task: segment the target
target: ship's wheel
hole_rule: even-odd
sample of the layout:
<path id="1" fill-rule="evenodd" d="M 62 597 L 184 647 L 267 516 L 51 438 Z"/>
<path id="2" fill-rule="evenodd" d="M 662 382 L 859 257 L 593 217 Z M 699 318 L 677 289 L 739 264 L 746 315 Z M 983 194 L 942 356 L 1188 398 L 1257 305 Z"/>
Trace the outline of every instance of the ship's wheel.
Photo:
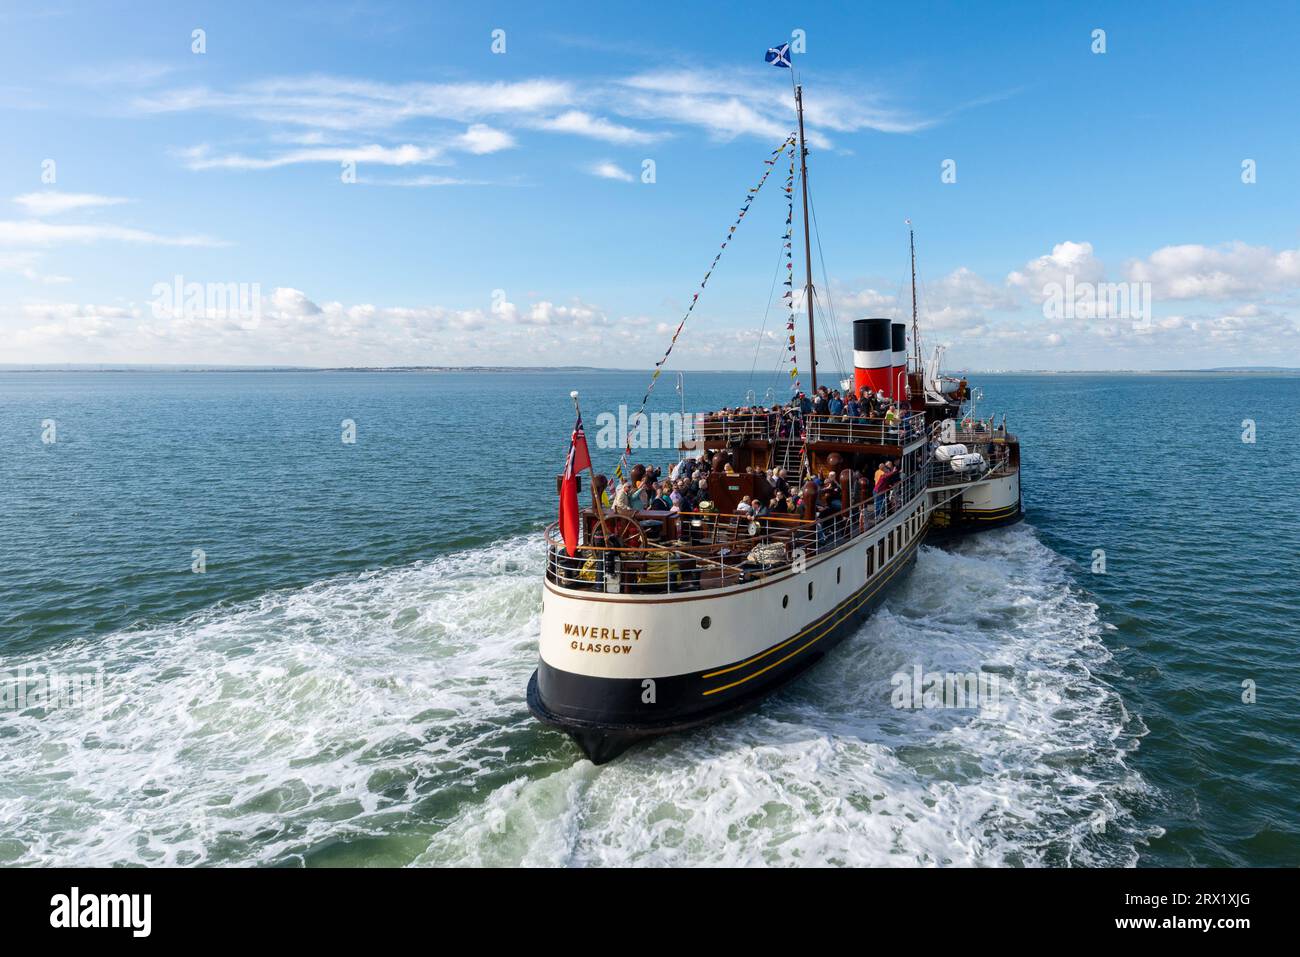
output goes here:
<path id="1" fill-rule="evenodd" d="M 604 521 L 604 529 L 598 521 L 593 531 L 593 544 L 604 547 L 641 548 L 645 546 L 645 535 L 640 525 L 631 517 L 620 515 L 606 515 Z"/>

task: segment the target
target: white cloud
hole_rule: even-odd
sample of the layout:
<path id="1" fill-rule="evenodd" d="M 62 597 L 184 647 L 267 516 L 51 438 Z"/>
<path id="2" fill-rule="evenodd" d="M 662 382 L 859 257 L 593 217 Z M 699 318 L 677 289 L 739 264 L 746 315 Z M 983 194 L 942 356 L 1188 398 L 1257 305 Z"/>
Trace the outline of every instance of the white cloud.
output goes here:
<path id="1" fill-rule="evenodd" d="M 409 144 L 393 147 L 372 144 L 359 147 L 318 147 L 301 149 L 263 158 L 232 154 L 214 156 L 206 145 L 180 151 L 189 169 L 196 170 L 214 169 L 263 170 L 298 164 L 326 162 L 336 164 L 347 162 L 376 165 L 403 166 L 436 163 L 442 152 L 436 147 L 422 147 Z"/>
<path id="2" fill-rule="evenodd" d="M 748 135 L 776 143 L 792 130 L 793 95 L 767 73 L 754 70 L 665 70 L 583 85 L 549 78 L 490 83 L 393 83 L 320 75 L 267 78 L 221 91 L 203 86 L 170 90 L 134 99 L 134 109 L 148 113 L 212 112 L 267 125 L 267 138 L 281 141 L 310 138 L 300 145 L 321 146 L 322 131 L 380 139 L 421 120 L 470 122 L 476 125 L 450 142 L 473 153 L 492 152 L 515 145 L 509 132 L 481 127 L 484 120 L 625 145 L 650 143 L 672 134 L 618 122 L 600 113 L 701 128 L 720 141 Z M 920 131 L 936 122 L 888 105 L 882 93 L 861 83 L 844 89 L 827 84 L 806 105 L 808 143 L 820 149 L 832 147 L 826 131 L 852 133 L 867 130 L 895 133 Z M 192 169 L 230 168 L 259 169 L 336 158 L 336 152 L 302 152 L 268 156 L 190 156 Z M 437 130 L 438 143 L 447 140 L 447 131 Z"/>
<path id="3" fill-rule="evenodd" d="M 457 309 L 440 306 L 385 306 L 312 300 L 304 291 L 282 286 L 262 296 L 256 324 L 220 311 L 156 315 L 151 303 L 103 305 L 78 303 L 30 303 L 15 311 L 0 305 L 0 331 L 16 346 L 10 362 L 155 362 L 316 365 L 447 365 L 510 361 L 517 364 L 571 364 L 576 354 L 595 364 L 615 364 L 622 357 L 619 348 L 663 348 L 659 337 L 644 338 L 646 321 L 637 317 L 613 322 L 601 308 L 575 298 L 563 304 L 544 299 L 522 307 L 509 302 Z M 621 343 L 618 347 L 591 333 L 598 326 Z M 521 329 L 527 329 L 527 348 L 520 350 Z"/>
<path id="4" fill-rule="evenodd" d="M 469 127 L 465 133 L 456 138 L 455 142 L 459 148 L 474 154 L 487 154 L 514 147 L 516 142 L 510 134 L 483 124 L 474 124 Z"/>
<path id="5" fill-rule="evenodd" d="M 1236 242 L 1217 247 L 1191 244 L 1167 246 L 1157 250 L 1146 259 L 1130 263 L 1128 270 L 1129 278 L 1136 282 L 1152 282 L 1156 297 L 1168 299 L 1201 299 L 1214 300 L 1257 297 L 1280 290 L 1300 288 L 1300 249 L 1274 251 L 1267 247 Z"/>
<path id="6" fill-rule="evenodd" d="M 597 177 L 627 182 L 633 182 L 635 177 L 610 161 L 600 161 L 589 166 L 587 171 Z"/>
<path id="7" fill-rule="evenodd" d="M 1014 296 L 965 267 L 959 267 L 935 282 L 923 283 L 918 290 L 919 313 L 926 328 L 934 330 L 956 329 L 982 320 L 991 312 L 1013 311 L 1020 304 Z M 910 290 L 901 287 L 897 294 L 887 294 L 871 288 L 847 292 L 837 292 L 833 301 L 838 311 L 851 313 L 846 318 L 859 318 L 870 315 L 899 319 L 911 319 Z"/>
<path id="8" fill-rule="evenodd" d="M 44 274 L 37 268 L 40 257 L 38 253 L 28 250 L 18 251 L 0 252 L 0 272 L 9 272 L 19 274 L 30 281 L 50 285 L 67 283 L 73 281 L 70 277 L 52 274 Z"/>
<path id="9" fill-rule="evenodd" d="M 1074 283 L 1102 281 L 1105 274 L 1104 265 L 1094 256 L 1092 243 L 1065 241 L 1054 246 L 1051 253 L 1031 261 L 1019 270 L 1009 273 L 1007 277 L 1008 285 L 1025 289 L 1034 298 L 1042 298 L 1044 287 L 1053 283 L 1064 285 L 1067 275 L 1072 276 Z"/>
<path id="10" fill-rule="evenodd" d="M 539 120 L 532 123 L 535 128 L 552 132 L 567 133 L 601 140 L 617 144 L 636 144 L 649 143 L 660 139 L 665 134 L 657 134 L 614 123 L 604 118 L 595 116 L 579 110 L 570 110 L 555 117 Z"/>
<path id="11" fill-rule="evenodd" d="M 491 181 L 486 180 L 436 175 L 422 175 L 421 176 L 381 179 L 359 177 L 358 182 L 366 185 L 389 186 L 415 188 L 421 188 L 466 185 L 491 185 Z"/>
<path id="12" fill-rule="evenodd" d="M 273 292 L 270 298 L 270 306 L 279 313 L 301 317 L 317 315 L 321 313 L 321 308 L 301 291 L 290 287 L 277 287 Z"/>
<path id="13" fill-rule="evenodd" d="M 29 215 L 38 216 L 53 215 L 77 209 L 118 205 L 129 201 L 124 198 L 85 193 L 65 193 L 51 190 L 23 194 L 13 197 L 13 201 L 24 209 Z"/>
<path id="14" fill-rule="evenodd" d="M 666 70 L 638 74 L 621 81 L 622 95 L 612 99 L 611 108 L 624 115 L 690 124 L 706 129 L 717 139 L 728 140 L 746 134 L 768 140 L 779 139 L 791 131 L 794 107 L 792 91 L 773 84 L 769 75 L 749 70 Z M 932 126 L 935 122 L 885 105 L 882 93 L 860 84 L 848 91 L 826 85 L 804 103 L 808 143 L 823 150 L 833 145 L 822 129 L 848 133 L 870 130 L 892 133 L 914 132 Z"/>
<path id="15" fill-rule="evenodd" d="M 177 246 L 221 246 L 227 244 L 219 240 L 200 235 L 167 236 L 139 229 L 109 225 L 69 224 L 54 224 L 33 220 L 21 221 L 0 221 L 0 245 L 45 246 L 68 243 L 86 243 L 102 241 L 113 241 L 143 244 Z"/>
<path id="16" fill-rule="evenodd" d="M 385 130 L 414 119 L 472 120 L 499 115 L 526 114 L 569 105 L 574 93 L 569 83 L 546 79 L 488 83 L 415 83 L 393 84 L 341 77 L 313 76 L 272 78 L 242 85 L 227 93 L 200 87 L 176 90 L 135 99 L 136 109 L 150 113 L 201 111 L 225 113 L 255 119 L 265 123 L 302 125 L 318 129 L 365 131 Z"/>

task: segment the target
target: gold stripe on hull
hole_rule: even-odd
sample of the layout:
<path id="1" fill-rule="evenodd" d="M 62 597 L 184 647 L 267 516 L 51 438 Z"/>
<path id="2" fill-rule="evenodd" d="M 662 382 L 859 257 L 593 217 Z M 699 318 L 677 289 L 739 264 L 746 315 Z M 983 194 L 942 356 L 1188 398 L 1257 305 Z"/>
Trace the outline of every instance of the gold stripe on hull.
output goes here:
<path id="1" fill-rule="evenodd" d="M 701 676 L 706 678 L 730 672 L 754 663 L 787 646 L 809 632 L 821 627 L 821 632 L 790 653 L 753 673 L 730 683 L 706 690 L 702 694 L 707 696 L 727 690 L 752 680 L 775 668 L 811 647 L 849 618 L 891 580 L 905 566 L 910 554 L 919 546 L 919 537 L 903 550 L 891 571 L 882 578 L 865 584 L 828 613 L 828 617 L 833 617 L 851 602 L 856 602 L 827 625 L 823 619 L 790 638 L 741 663 Z"/>

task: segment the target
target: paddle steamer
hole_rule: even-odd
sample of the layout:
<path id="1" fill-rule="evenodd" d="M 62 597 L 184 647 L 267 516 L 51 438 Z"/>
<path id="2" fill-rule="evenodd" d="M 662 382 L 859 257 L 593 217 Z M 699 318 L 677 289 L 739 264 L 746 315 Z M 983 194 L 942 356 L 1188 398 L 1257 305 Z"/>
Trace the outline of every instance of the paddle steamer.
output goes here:
<path id="1" fill-rule="evenodd" d="M 913 242 L 912 351 L 908 351 L 908 324 L 881 317 L 853 321 L 853 377 L 838 384 L 847 392 L 884 396 L 893 408 L 888 421 L 858 416 L 760 411 L 708 415 L 684 453 L 705 461 L 709 509 L 692 512 L 618 509 L 603 506 L 598 496 L 574 518 L 567 540 L 560 522 L 548 528 L 539 661 L 527 687 L 527 703 L 538 720 L 567 732 L 594 763 L 606 762 L 641 740 L 706 724 L 750 707 L 806 671 L 864 622 L 907 574 L 921 544 L 1020 519 L 1019 443 L 1002 424 L 977 419 L 968 382 L 941 376 L 938 357 L 923 363 L 917 317 Z M 802 493 L 802 512 L 756 518 L 736 511 L 743 498 L 768 499 L 775 468 L 783 469 Z M 795 86 L 804 217 L 805 284 L 812 390 L 817 390 L 802 91 Z M 885 461 L 896 464 L 898 480 L 881 496 L 871 480 Z M 822 484 L 838 484 L 837 509 L 817 508 Z M 638 481 L 645 467 L 636 465 L 629 477 Z M 575 482 L 572 449 L 568 481 Z"/>

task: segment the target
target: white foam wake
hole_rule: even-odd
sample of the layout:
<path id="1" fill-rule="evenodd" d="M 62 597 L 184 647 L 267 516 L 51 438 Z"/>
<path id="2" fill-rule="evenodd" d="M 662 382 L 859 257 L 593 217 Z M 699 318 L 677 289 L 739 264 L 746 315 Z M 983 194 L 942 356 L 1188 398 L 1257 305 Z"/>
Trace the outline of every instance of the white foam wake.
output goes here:
<path id="1" fill-rule="evenodd" d="M 1095 607 L 1070 585 L 1060 560 L 1023 527 L 989 534 L 953 552 L 925 548 L 912 575 L 876 618 L 809 674 L 752 714 L 698 733 L 663 740 L 597 770 L 567 740 L 528 718 L 522 693 L 536 656 L 542 551 L 532 536 L 403 568 L 327 580 L 147 631 L 129 631 L 52 650 L 39 661 L 0 658 L 0 670 L 26 664 L 62 671 L 102 665 L 110 699 L 103 711 L 0 712 L 7 773 L 0 780 L 0 863 L 101 865 L 138 863 L 481 864 L 1131 864 L 1143 835 L 1132 825 L 1124 806 L 1144 786 L 1123 760 L 1143 730 L 1094 671 L 1107 660 Z M 940 671 L 994 670 L 1005 679 L 999 713 L 893 710 L 889 676 L 915 664 Z"/>
<path id="2" fill-rule="evenodd" d="M 0 780 L 0 862 L 58 864 L 280 862 L 306 858 L 342 863 L 405 862 L 428 842 L 425 832 L 474 793 L 476 778 L 526 766 L 533 757 L 517 751 L 534 733 L 523 704 L 523 689 L 535 656 L 542 562 L 538 544 L 530 537 L 398 569 L 328 580 L 303 589 L 273 592 L 252 603 L 211 610 L 188 620 L 146 631 L 129 631 L 52 650 L 38 659 L 0 658 L 0 670 L 28 666 L 63 673 L 103 667 L 108 701 L 102 710 L 0 711 L 0 741 L 6 753 L 6 773 Z"/>
<path id="3" fill-rule="evenodd" d="M 910 579 L 867 626 L 803 679 L 752 715 L 683 738 L 667 739 L 599 770 L 582 761 L 536 779 L 515 778 L 435 835 L 421 863 L 580 865 L 755 865 L 1132 864 L 1144 835 L 1132 823 L 1125 802 L 1146 787 L 1123 761 L 1145 729 L 1127 715 L 1117 694 L 1093 672 L 1111 657 L 1100 640 L 1097 608 L 1069 584 L 1063 563 L 1025 527 L 987 534 L 953 552 L 925 548 Z M 1003 681 L 996 711 L 900 711 L 892 707 L 890 677 L 917 662 L 928 671 L 994 671 Z"/>

